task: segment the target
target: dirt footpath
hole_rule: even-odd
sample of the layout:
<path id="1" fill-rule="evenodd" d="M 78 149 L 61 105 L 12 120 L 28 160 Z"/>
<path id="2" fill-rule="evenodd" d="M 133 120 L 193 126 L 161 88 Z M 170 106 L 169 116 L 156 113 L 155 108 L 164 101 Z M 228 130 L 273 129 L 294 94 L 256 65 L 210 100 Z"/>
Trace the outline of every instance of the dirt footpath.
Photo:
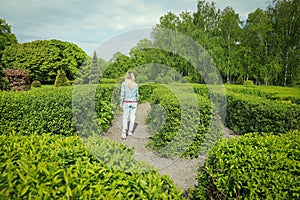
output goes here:
<path id="1" fill-rule="evenodd" d="M 128 136 L 126 140 L 122 140 L 120 136 L 121 136 L 122 121 L 122 114 L 119 115 L 117 119 L 113 122 L 111 126 L 106 133 L 105 136 L 115 141 L 126 145 L 134 149 L 135 153 L 135 158 L 138 160 L 145 161 L 149 164 L 155 167 L 161 175 L 169 175 L 170 177 L 178 187 L 184 190 L 193 187 L 198 183 L 196 181 L 197 171 L 200 163 L 203 163 L 206 157 L 207 156 L 203 155 L 196 159 L 192 159 L 188 160 L 183 158 L 171 159 L 163 158 L 153 153 L 151 149 L 146 147 L 149 141 L 150 134 L 147 128 L 146 118 L 150 109 L 150 103 L 138 104 L 136 116 L 136 122 L 137 126 L 132 136 Z M 224 129 L 225 132 L 224 137 L 232 137 L 232 132 L 228 129 Z"/>

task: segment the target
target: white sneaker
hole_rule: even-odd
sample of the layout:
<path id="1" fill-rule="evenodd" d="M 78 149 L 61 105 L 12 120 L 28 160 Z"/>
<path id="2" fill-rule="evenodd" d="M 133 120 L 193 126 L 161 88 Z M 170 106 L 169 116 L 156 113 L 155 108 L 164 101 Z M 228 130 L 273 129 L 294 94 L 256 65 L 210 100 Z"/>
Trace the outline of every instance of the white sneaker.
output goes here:
<path id="1" fill-rule="evenodd" d="M 121 139 L 126 139 L 126 134 L 122 133 L 124 134 L 121 134 Z"/>
<path id="2" fill-rule="evenodd" d="M 131 136 L 132 136 L 133 132 L 132 131 L 128 131 L 128 135 Z"/>

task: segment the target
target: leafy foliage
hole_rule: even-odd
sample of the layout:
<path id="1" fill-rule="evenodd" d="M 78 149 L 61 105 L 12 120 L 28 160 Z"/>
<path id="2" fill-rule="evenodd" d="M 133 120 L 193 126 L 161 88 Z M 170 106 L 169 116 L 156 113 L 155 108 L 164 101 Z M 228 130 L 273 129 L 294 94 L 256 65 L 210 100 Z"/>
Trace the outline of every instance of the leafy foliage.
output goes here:
<path id="1" fill-rule="evenodd" d="M 75 128 L 72 116 L 72 97 L 71 99 L 72 91 L 72 87 L 60 87 L 56 88 L 47 86 L 49 87 L 33 88 L 28 91 L 20 93 L 10 92 L 0 92 L 0 98 L 1 110 L 0 126 L 1 134 L 8 134 L 14 131 L 18 134 L 30 135 L 35 132 L 41 133 L 48 133 L 66 135 L 71 135 L 75 134 Z"/>
<path id="2" fill-rule="evenodd" d="M 299 165 L 300 131 L 293 131 L 282 135 L 262 134 L 254 133 L 241 137 L 228 140 L 222 140 L 219 144 L 215 146 L 209 154 L 204 165 L 200 167 L 197 178 L 198 182 L 197 191 L 197 198 L 200 199 L 298 199 L 300 196 L 299 176 L 300 170 Z"/>
<path id="3" fill-rule="evenodd" d="M 80 48 L 76 45 L 68 42 L 64 42 L 59 40 L 35 40 L 37 41 L 28 42 L 20 44 L 15 44 L 10 46 L 5 49 L 3 55 L 2 59 L 4 67 L 7 68 L 25 69 L 29 72 L 30 76 L 33 80 L 39 80 L 43 82 L 48 81 L 52 81 L 53 84 L 56 75 L 58 70 L 64 70 L 67 76 L 70 80 L 74 80 L 80 66 L 87 57 L 86 53 Z"/>
<path id="4" fill-rule="evenodd" d="M 33 134 L 29 136 L 18 136 L 10 133 L 8 136 L 0 135 L 0 145 L 2 150 L 0 153 L 0 168 L 1 172 L 0 179 L 0 199 L 81 199 L 79 198 L 87 199 L 181 199 L 182 191 L 176 188 L 170 179 L 165 176 L 159 176 L 158 172 L 148 167 L 144 164 L 133 161 L 134 154 L 130 150 L 102 138 L 92 138 L 91 141 L 97 145 L 97 151 L 101 153 L 95 155 L 96 152 L 88 152 L 80 138 L 75 136 L 69 137 L 55 136 L 46 134 L 42 135 Z M 142 169 L 151 169 L 147 171 L 138 171 Z"/>
<path id="5" fill-rule="evenodd" d="M 299 103 L 300 99 L 300 92 L 299 88 L 296 88 L 261 86 L 225 85 L 227 101 L 225 123 L 228 127 L 240 134 L 243 134 L 251 132 L 269 132 L 284 133 L 291 130 L 299 129 L 300 111 Z M 212 98 L 211 93 L 210 95 L 208 89 L 205 85 L 193 84 L 193 88 L 196 93 L 208 98 Z"/>
<path id="6" fill-rule="evenodd" d="M 132 66 L 131 66 L 129 57 L 119 52 L 116 52 L 111 59 L 108 65 L 108 66 L 103 73 L 103 77 L 106 78 L 117 79 L 123 76 Z"/>
<path id="7" fill-rule="evenodd" d="M 11 27 L 4 19 L 0 19 L 0 90 L 7 90 L 8 88 L 8 81 L 5 77 L 5 73 L 3 71 L 2 57 L 4 49 L 8 46 L 13 45 L 11 44 L 16 44 L 17 42 L 16 36 L 12 33 Z"/>
<path id="8" fill-rule="evenodd" d="M 7 78 L 3 76 L 4 77 L 0 77 L 0 90 L 9 90 L 9 82 Z"/>
<path id="9" fill-rule="evenodd" d="M 13 44 L 16 44 L 17 42 L 16 36 L 12 33 L 11 27 L 4 19 L 0 19 L 0 66 L 2 66 L 2 57 L 4 49 L 9 46 Z"/>
<path id="10" fill-rule="evenodd" d="M 245 81 L 244 80 L 243 85 L 254 85 L 253 81 L 249 80 Z"/>

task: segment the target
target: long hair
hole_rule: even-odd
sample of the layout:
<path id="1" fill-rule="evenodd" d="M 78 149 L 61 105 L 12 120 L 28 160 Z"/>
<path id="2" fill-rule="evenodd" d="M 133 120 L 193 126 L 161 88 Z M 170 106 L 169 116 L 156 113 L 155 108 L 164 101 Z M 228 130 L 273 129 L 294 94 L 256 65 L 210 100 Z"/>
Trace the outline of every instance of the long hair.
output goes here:
<path id="1" fill-rule="evenodd" d="M 135 76 L 134 76 L 133 72 L 130 71 L 126 73 L 125 80 L 128 84 L 128 87 L 132 89 L 136 86 L 135 80 Z"/>

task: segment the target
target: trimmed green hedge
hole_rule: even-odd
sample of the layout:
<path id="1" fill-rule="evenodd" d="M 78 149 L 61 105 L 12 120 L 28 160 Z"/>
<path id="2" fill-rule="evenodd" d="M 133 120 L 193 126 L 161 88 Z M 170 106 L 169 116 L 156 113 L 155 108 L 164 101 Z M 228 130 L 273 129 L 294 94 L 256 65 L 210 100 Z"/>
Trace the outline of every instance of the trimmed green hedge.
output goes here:
<path id="1" fill-rule="evenodd" d="M 24 92 L 0 92 L 0 107 L 2 108 L 0 111 L 0 126 L 1 134 L 8 134 L 13 131 L 17 133 L 27 135 L 35 132 L 40 133 L 46 133 L 66 135 L 72 135 L 76 134 L 76 129 L 73 116 L 74 112 L 79 116 L 86 121 L 90 119 L 85 117 L 96 110 L 97 123 L 101 128 L 99 131 L 105 130 L 109 127 L 114 114 L 115 105 L 112 104 L 112 97 L 115 86 L 113 85 L 105 84 L 97 87 L 95 90 L 95 97 L 88 94 L 82 98 L 79 106 L 76 105 L 76 100 L 72 102 L 73 95 L 73 86 L 65 87 L 53 87 L 48 86 L 39 88 L 33 88 L 32 90 Z M 85 108 L 83 108 L 84 102 L 91 103 L 86 99 L 92 99 L 95 106 L 95 110 L 91 110 L 88 104 Z M 79 95 L 74 98 L 80 98 L 80 95 Z M 76 120 L 80 120 L 77 117 Z"/>
<path id="2" fill-rule="evenodd" d="M 228 127 L 241 134 L 252 132 L 270 132 L 283 133 L 287 132 L 291 130 L 295 130 L 300 129 L 300 105 L 289 103 L 290 104 L 283 103 L 279 101 L 270 100 L 256 96 L 243 94 L 238 94 L 233 92 L 227 91 L 227 110 L 226 123 Z"/>
<path id="3" fill-rule="evenodd" d="M 300 104 L 300 88 L 293 87 L 293 88 L 289 87 L 269 86 L 248 86 L 230 85 L 226 85 L 226 89 L 233 92 L 257 96 L 262 97 L 267 99 L 279 101 L 285 103 L 291 103 Z"/>
<path id="4" fill-rule="evenodd" d="M 151 101 L 151 97 L 153 93 L 153 90 L 157 88 L 159 85 L 152 83 L 146 83 L 148 84 L 143 84 L 139 85 L 139 103 L 151 102 L 149 101 Z"/>
<path id="5" fill-rule="evenodd" d="M 115 84 L 119 81 L 116 79 L 111 79 L 105 78 L 101 78 L 100 80 L 100 84 Z"/>
<path id="6" fill-rule="evenodd" d="M 207 150 L 217 139 L 221 134 L 221 124 L 219 118 L 212 114 L 211 102 L 205 97 L 195 94 L 192 88 L 190 92 L 185 86 L 171 85 L 157 85 L 155 89 L 153 89 L 150 100 L 152 107 L 149 116 L 150 122 L 149 127 L 151 134 L 151 141 L 150 146 L 162 156 L 170 157 L 174 156 L 185 157 L 197 157 L 202 152 Z M 215 132 L 211 132 L 213 127 Z"/>
<path id="7" fill-rule="evenodd" d="M 251 86 L 229 85 L 225 85 L 226 90 L 226 99 L 227 103 L 226 108 L 226 113 L 225 121 L 226 126 L 241 134 L 252 132 L 269 132 L 284 133 L 291 130 L 300 129 L 300 104 L 299 106 L 300 98 L 300 92 L 299 88 L 289 88 L 265 86 Z M 196 93 L 210 99 L 215 97 L 219 93 L 217 92 L 210 94 L 206 85 L 192 84 L 193 88 Z M 217 100 L 222 100 L 222 94 L 218 95 Z M 219 106 L 223 109 L 225 109 L 222 105 Z"/>
<path id="8" fill-rule="evenodd" d="M 134 160 L 134 153 L 124 147 L 120 147 L 109 140 L 97 137 L 91 139 L 85 142 L 85 147 L 78 136 L 65 137 L 57 135 L 50 135 L 46 134 L 40 135 L 34 134 L 27 136 L 23 136 L 11 134 L 9 135 L 0 135 L 0 144 L 1 148 L 0 157 L 0 199 L 181 199 L 182 191 L 176 188 L 173 183 L 168 177 L 159 175 L 158 172 L 147 166 Z M 98 148 L 90 148 L 93 155 L 88 152 L 85 148 L 86 146 L 90 147 L 92 143 Z"/>
<path id="9" fill-rule="evenodd" d="M 240 137 L 227 140 L 222 140 L 219 144 L 215 146 L 209 154 L 203 166 L 199 170 L 197 179 L 198 183 L 196 197 L 200 199 L 300 199 L 300 131 L 293 131 L 282 135 L 262 134 L 255 133 Z"/>
<path id="10" fill-rule="evenodd" d="M 0 116 L 0 126 L 1 134 L 8 134 L 13 131 L 19 134 L 23 134 L 28 135 L 35 132 L 68 135 L 73 135 L 78 133 L 82 130 L 86 131 L 88 136 L 93 133 L 100 134 L 109 127 L 113 118 L 118 114 L 120 89 L 117 84 L 102 84 L 90 86 L 85 85 L 78 96 L 73 100 L 74 95 L 73 88 L 80 86 L 62 87 L 54 87 L 44 86 L 24 92 L 0 92 Z M 152 141 L 151 146 L 156 150 L 166 156 L 171 156 L 179 152 L 186 152 L 182 156 L 197 156 L 201 150 L 202 146 L 206 146 L 217 137 L 219 136 L 220 132 L 210 133 L 210 126 L 219 126 L 218 118 L 211 120 L 211 116 L 217 117 L 212 112 L 210 98 L 215 98 L 220 100 L 221 107 L 226 105 L 222 105 L 222 94 L 215 93 L 209 95 L 207 85 L 191 84 L 192 90 L 185 94 L 186 84 L 172 85 L 178 93 L 182 93 L 177 98 L 173 91 L 161 85 L 155 84 L 145 84 L 139 86 L 140 102 L 151 102 L 153 108 L 148 116 L 153 120 L 150 124 L 150 128 L 152 132 Z M 226 96 L 227 97 L 227 108 L 226 125 L 237 132 L 242 134 L 250 132 L 275 132 L 282 133 L 296 129 L 300 129 L 300 110 L 299 105 L 290 102 L 277 100 L 276 101 L 256 96 L 259 87 L 230 86 L 226 86 L 226 88 L 244 88 L 240 93 L 228 89 Z M 181 149 L 186 145 L 181 144 L 179 135 L 189 140 L 190 132 L 194 132 L 196 126 L 198 126 L 194 140 L 186 150 Z M 189 103 L 189 95 L 197 93 L 197 103 L 193 102 Z M 167 151 L 163 148 L 168 146 L 171 142 L 175 145 Z M 187 122 L 181 122 L 181 115 L 186 116 Z M 182 108 L 179 102 L 178 98 L 185 102 Z M 182 132 L 178 135 L 178 130 L 187 130 L 186 133 Z M 193 124 L 194 127 L 186 127 L 185 124 Z M 90 109 L 92 103 L 96 112 L 96 116 L 93 109 Z M 252 91 L 251 95 L 243 91 Z M 197 116 L 190 119 L 189 116 Z M 214 136 L 210 139 L 208 136 Z M 78 102 L 79 106 L 75 103 Z"/>
<path id="11" fill-rule="evenodd" d="M 14 131 L 21 134 L 30 134 L 34 132 L 68 135 L 74 134 L 75 128 L 72 117 L 72 108 L 71 110 L 72 100 L 71 96 L 72 92 L 72 87 L 60 87 L 56 88 L 52 87 L 44 87 L 40 88 L 34 88 L 29 91 L 19 92 L 0 92 L 0 108 L 1 106 L 0 115 L 0 126 L 1 134 L 8 134 Z"/>

